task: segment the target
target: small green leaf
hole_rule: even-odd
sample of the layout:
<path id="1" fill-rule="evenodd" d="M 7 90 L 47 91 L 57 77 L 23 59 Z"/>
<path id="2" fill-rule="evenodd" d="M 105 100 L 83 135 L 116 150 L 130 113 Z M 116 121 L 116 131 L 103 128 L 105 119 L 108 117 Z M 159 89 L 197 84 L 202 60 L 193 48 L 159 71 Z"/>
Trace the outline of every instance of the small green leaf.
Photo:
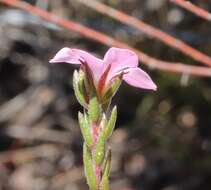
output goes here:
<path id="1" fill-rule="evenodd" d="M 87 106 L 86 100 L 85 98 L 86 94 L 84 84 L 84 74 L 82 72 L 78 73 L 79 72 L 75 70 L 73 76 L 73 86 L 75 94 L 76 97 L 78 101 L 82 106 L 86 108 Z"/>
<path id="2" fill-rule="evenodd" d="M 102 108 L 104 112 L 106 112 L 110 105 L 111 101 L 111 99 L 108 99 L 108 100 L 102 103 Z"/>
<path id="3" fill-rule="evenodd" d="M 100 131 L 101 129 L 102 131 L 103 127 L 104 129 L 107 124 L 107 119 L 105 113 L 102 114 L 102 118 L 100 122 L 100 123 L 99 127 L 100 125 Z"/>
<path id="4" fill-rule="evenodd" d="M 103 97 L 103 102 L 107 102 L 109 100 L 115 95 L 121 84 L 122 80 L 120 78 L 116 78 L 114 82 L 113 82 L 111 86 L 105 93 Z"/>
<path id="5" fill-rule="evenodd" d="M 100 185 L 100 190 L 109 190 L 110 189 L 109 186 L 109 180 L 107 176 L 106 176 L 102 178 Z"/>
<path id="6" fill-rule="evenodd" d="M 105 152 L 105 140 L 103 135 L 100 135 L 97 143 L 96 146 L 94 158 L 97 165 L 100 165 L 102 162 L 104 158 Z"/>
<path id="7" fill-rule="evenodd" d="M 78 114 L 78 116 L 79 124 L 83 138 L 84 138 L 84 140 L 89 147 L 91 147 L 93 144 L 93 139 L 91 134 L 90 123 L 86 114 L 83 115 L 80 111 Z"/>
<path id="8" fill-rule="evenodd" d="M 112 111 L 111 114 L 110 118 L 103 132 L 105 140 L 106 140 L 110 137 L 113 132 L 115 125 L 117 117 L 117 110 L 116 106 L 115 106 Z"/>
<path id="9" fill-rule="evenodd" d="M 88 110 L 88 114 L 90 119 L 92 122 L 96 122 L 100 119 L 101 115 L 101 108 L 99 102 L 98 104 L 98 100 L 96 96 L 92 98 L 91 98 L 89 102 Z"/>
<path id="10" fill-rule="evenodd" d="M 103 166 L 103 171 L 102 169 L 103 176 L 105 176 L 109 177 L 111 165 L 111 158 L 112 154 L 111 156 L 111 150 L 109 149 L 104 163 Z"/>
<path id="11" fill-rule="evenodd" d="M 93 165 L 92 160 L 91 154 L 86 144 L 84 142 L 83 149 L 83 158 L 85 173 L 88 185 L 89 185 L 90 190 L 97 190 L 97 180 L 95 174 Z"/>
<path id="12" fill-rule="evenodd" d="M 109 148 L 109 151 L 107 155 L 106 161 L 105 161 L 103 170 L 102 174 L 103 172 L 102 179 L 100 185 L 100 190 L 109 190 L 109 176 L 111 164 L 111 151 Z"/>
<path id="13" fill-rule="evenodd" d="M 112 97 L 115 95 L 121 84 L 122 80 L 120 78 L 116 78 L 115 80 L 110 87 L 111 88 L 109 88 L 106 90 L 105 91 L 103 94 L 104 94 L 102 100 L 102 107 L 104 111 L 108 111 L 107 110 L 110 105 Z"/>

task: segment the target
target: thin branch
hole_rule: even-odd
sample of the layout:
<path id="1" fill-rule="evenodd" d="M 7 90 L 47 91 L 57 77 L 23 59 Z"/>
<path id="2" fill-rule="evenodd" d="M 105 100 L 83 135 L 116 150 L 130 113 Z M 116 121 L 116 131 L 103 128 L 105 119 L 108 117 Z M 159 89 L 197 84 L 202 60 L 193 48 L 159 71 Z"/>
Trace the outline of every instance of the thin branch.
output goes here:
<path id="1" fill-rule="evenodd" d="M 202 18 L 211 22 L 211 13 L 210 13 L 207 11 L 195 5 L 189 1 L 181 0 L 169 0 L 172 2 L 178 5 L 179 6 L 180 6 L 196 15 Z"/>
<path id="2" fill-rule="evenodd" d="M 209 66 L 211 66 L 211 57 L 208 56 L 201 52 L 197 50 L 180 40 L 144 22 L 126 14 L 120 11 L 110 7 L 100 2 L 101 1 L 92 0 L 86 1 L 88 0 L 76 0 L 95 10 L 96 11 L 109 16 L 123 23 L 133 27 L 143 32 L 149 36 L 161 41 L 171 47 L 176 49 L 192 58 L 197 61 Z"/>
<path id="3" fill-rule="evenodd" d="M 1 3 L 14 7 L 24 10 L 40 17 L 50 22 L 58 25 L 67 29 L 67 30 L 79 33 L 84 36 L 88 38 L 96 41 L 108 46 L 112 46 L 131 49 L 131 50 L 135 51 L 138 55 L 140 60 L 145 64 L 151 68 L 176 73 L 181 73 L 189 75 L 204 76 L 211 77 L 211 69 L 207 67 L 195 66 L 191 66 L 180 63 L 172 63 L 160 60 L 153 58 L 146 54 L 136 49 L 131 47 L 128 45 L 109 36 L 80 24 L 71 20 L 67 20 L 59 17 L 54 14 L 48 12 L 39 8 L 22 1 L 18 0 L 0 0 L 0 4 Z"/>

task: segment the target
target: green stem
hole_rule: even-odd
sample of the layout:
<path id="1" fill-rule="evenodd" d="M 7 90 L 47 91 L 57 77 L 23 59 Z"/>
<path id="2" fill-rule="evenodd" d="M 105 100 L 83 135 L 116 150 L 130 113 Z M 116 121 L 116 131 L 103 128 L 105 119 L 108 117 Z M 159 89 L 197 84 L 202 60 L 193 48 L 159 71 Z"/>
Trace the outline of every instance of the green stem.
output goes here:
<path id="1" fill-rule="evenodd" d="M 106 152 L 106 144 L 108 139 L 112 133 L 115 125 L 116 120 L 117 110 L 115 106 L 113 109 L 110 117 L 107 121 L 105 110 L 109 107 L 113 92 L 114 94 L 117 88 L 115 88 L 110 92 L 106 95 L 105 101 L 101 101 L 95 91 L 92 84 L 87 78 L 87 75 L 81 71 L 79 72 L 75 71 L 73 81 L 75 94 L 79 102 L 85 108 L 83 114 L 79 112 L 78 116 L 80 128 L 84 141 L 83 152 L 83 156 L 84 168 L 87 181 L 90 190 L 109 190 L 109 175 L 111 158 L 111 154 L 110 150 Z"/>
<path id="2" fill-rule="evenodd" d="M 99 126 L 95 125 L 97 124 L 95 123 L 93 124 L 92 125 L 92 130 L 93 142 L 93 146 L 91 148 L 92 157 L 94 158 L 96 154 L 96 150 L 97 142 L 99 138 L 99 131 L 98 133 Z M 97 181 L 97 190 L 99 190 L 100 186 L 101 176 L 101 166 L 96 163 L 96 160 L 93 159 L 93 166 L 95 170 L 95 174 Z"/>

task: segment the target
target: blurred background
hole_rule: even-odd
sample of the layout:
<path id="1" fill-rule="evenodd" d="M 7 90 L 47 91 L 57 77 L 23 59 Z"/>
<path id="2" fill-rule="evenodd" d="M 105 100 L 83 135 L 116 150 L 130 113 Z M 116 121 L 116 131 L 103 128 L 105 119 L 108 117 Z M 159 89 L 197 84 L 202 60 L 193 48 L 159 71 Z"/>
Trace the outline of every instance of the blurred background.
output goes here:
<path id="1" fill-rule="evenodd" d="M 108 47 L 89 39 L 77 33 L 71 32 L 22 10 L 0 4 L 0 190 L 86 190 L 87 188 L 83 173 L 82 160 L 82 139 L 77 122 L 77 113 L 81 108 L 73 94 L 72 79 L 74 67 L 66 64 L 50 65 L 48 62 L 59 49 L 66 46 L 80 48 L 93 53 L 102 58 Z M 118 106 L 119 113 L 116 129 L 110 141 L 113 154 L 111 177 L 111 184 L 112 190 L 211 190 L 211 78 L 197 77 L 149 69 L 148 67 L 141 65 L 143 69 L 147 71 L 158 86 L 158 92 L 146 91 L 130 87 L 124 83 L 111 103 Z M 210 22 L 206 21 L 183 9 L 167 0 L 100 0 L 104 3 L 150 24 L 182 40 L 197 49 L 211 56 L 211 27 Z M 135 29 L 106 16 L 98 13 L 75 0 L 28 0 L 26 2 L 51 12 L 61 17 L 79 22 L 87 26 L 107 34 L 159 59 L 194 65 L 199 64 L 192 59 Z M 207 0 L 191 1 L 205 10 L 211 11 L 211 2 Z"/>

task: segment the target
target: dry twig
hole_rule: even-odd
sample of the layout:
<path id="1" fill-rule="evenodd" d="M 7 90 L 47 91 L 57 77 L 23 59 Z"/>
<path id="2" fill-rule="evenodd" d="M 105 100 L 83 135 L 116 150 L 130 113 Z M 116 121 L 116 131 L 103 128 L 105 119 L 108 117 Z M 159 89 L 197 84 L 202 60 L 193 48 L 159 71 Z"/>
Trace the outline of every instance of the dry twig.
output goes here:
<path id="1" fill-rule="evenodd" d="M 203 76 L 211 77 L 211 69 L 207 67 L 193 66 L 186 65 L 181 63 L 172 63 L 160 60 L 153 58 L 139 50 L 133 48 L 128 45 L 100 32 L 97 31 L 82 25 L 78 23 L 71 20 L 67 20 L 59 17 L 54 14 L 48 12 L 39 8 L 22 1 L 18 0 L 0 0 L 0 4 L 1 3 L 24 10 L 40 17 L 52 23 L 54 23 L 67 29 L 71 31 L 79 33 L 84 36 L 91 39 L 101 43 L 105 45 L 132 49 L 134 51 L 137 53 L 141 61 L 145 64 L 152 68 L 161 70 L 176 73 L 181 73 L 190 75 Z"/>
<path id="2" fill-rule="evenodd" d="M 149 36 L 159 40 L 171 47 L 176 49 L 194 59 L 197 61 L 209 66 L 211 66 L 211 57 L 208 56 L 201 52 L 197 50 L 180 40 L 156 28 L 144 22 L 126 14 L 120 11 L 110 7 L 96 0 L 88 0 L 90 1 L 84 0 L 76 0 L 95 10 L 96 11 L 109 16 L 123 23 L 133 27 L 145 33 Z"/>
<path id="3" fill-rule="evenodd" d="M 169 0 L 172 2 L 180 6 L 196 15 L 206 20 L 211 21 L 211 13 L 210 13 L 207 11 L 195 5 L 189 1 L 181 0 Z"/>

